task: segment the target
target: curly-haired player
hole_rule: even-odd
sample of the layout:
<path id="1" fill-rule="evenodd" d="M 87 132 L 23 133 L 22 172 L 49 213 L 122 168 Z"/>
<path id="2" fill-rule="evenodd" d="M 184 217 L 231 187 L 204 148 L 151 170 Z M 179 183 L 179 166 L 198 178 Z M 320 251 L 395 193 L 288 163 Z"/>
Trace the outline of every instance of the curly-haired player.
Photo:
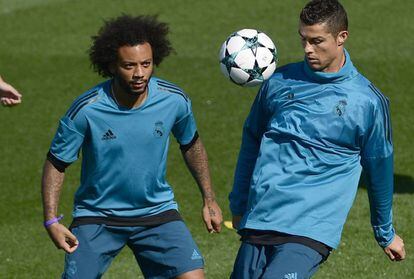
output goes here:
<path id="1" fill-rule="evenodd" d="M 170 131 L 178 141 L 185 161 L 200 189 L 203 199 L 203 219 L 209 232 L 220 232 L 222 219 L 221 210 L 216 202 L 209 175 L 207 155 L 197 132 L 189 98 L 177 85 L 152 75 L 154 66 L 159 64 L 173 50 L 167 37 L 168 25 L 160 22 L 153 16 L 143 16 L 133 17 L 125 15 L 106 22 L 94 39 L 89 54 L 94 69 L 101 75 L 110 79 L 91 89 L 76 99 L 61 120 L 45 162 L 42 185 L 45 226 L 49 235 L 57 247 L 66 250 L 65 268 L 63 278 L 100 278 L 115 257 L 126 244 L 131 248 L 143 273 L 146 278 L 204 278 L 203 259 L 186 226 L 180 217 L 171 187 L 165 179 Z M 65 169 L 76 160 L 80 149 L 82 150 L 82 172 L 80 185 L 75 196 L 73 215 L 74 219 L 69 229 L 59 223 L 58 210 L 59 196 L 63 182 Z"/>

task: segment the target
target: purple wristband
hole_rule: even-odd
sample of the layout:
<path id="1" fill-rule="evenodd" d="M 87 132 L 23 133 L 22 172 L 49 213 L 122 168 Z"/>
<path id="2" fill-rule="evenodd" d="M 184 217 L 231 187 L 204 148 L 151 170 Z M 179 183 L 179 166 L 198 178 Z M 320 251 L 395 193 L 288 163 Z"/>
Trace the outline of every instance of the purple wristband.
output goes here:
<path id="1" fill-rule="evenodd" d="M 58 223 L 62 218 L 63 220 L 63 214 L 58 217 L 54 217 L 54 218 L 44 222 L 44 227 L 46 228 L 55 223 Z"/>

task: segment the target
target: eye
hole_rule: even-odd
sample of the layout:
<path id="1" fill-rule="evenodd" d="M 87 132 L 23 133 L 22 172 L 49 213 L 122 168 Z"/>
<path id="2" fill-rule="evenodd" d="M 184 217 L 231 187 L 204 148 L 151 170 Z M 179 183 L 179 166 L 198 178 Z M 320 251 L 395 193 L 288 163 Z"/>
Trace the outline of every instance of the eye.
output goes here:
<path id="1" fill-rule="evenodd" d="M 323 41 L 324 40 L 316 39 L 314 41 L 313 39 L 311 43 L 315 45 L 321 44 Z"/>
<path id="2" fill-rule="evenodd" d="M 146 61 L 141 64 L 145 67 L 149 67 L 151 64 L 151 62 L 150 61 Z"/>

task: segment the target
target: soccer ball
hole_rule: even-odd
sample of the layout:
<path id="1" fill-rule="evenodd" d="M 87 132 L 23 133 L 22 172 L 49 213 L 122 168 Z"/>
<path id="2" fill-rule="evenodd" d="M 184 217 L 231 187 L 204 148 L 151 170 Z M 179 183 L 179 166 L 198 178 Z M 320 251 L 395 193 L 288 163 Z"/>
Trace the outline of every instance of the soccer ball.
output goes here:
<path id="1" fill-rule="evenodd" d="M 243 29 L 231 34 L 222 45 L 220 50 L 219 57 L 221 70 L 225 76 L 235 83 L 242 86 L 254 86 L 260 84 L 274 73 L 278 60 L 277 50 L 273 42 L 265 33 L 252 29 Z"/>

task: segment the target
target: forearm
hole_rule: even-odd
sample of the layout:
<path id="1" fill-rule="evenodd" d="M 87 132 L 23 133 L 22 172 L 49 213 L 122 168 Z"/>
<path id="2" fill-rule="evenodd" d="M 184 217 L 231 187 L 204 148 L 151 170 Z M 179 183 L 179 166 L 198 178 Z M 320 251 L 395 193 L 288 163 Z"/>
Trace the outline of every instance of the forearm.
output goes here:
<path id="1" fill-rule="evenodd" d="M 379 244 L 383 247 L 387 246 L 392 240 L 395 234 L 392 222 L 392 209 L 393 187 L 393 160 L 392 155 L 386 158 L 374 159 L 365 162 L 364 167 L 368 177 L 368 193 L 370 202 L 371 218 L 371 222 L 375 236 Z"/>
<path id="2" fill-rule="evenodd" d="M 187 150 L 183 152 L 183 156 L 187 166 L 195 180 L 199 188 L 203 198 L 203 202 L 210 201 L 215 201 L 215 195 L 212 186 L 208 164 L 208 158 L 207 153 L 202 142 L 199 137 L 194 144 Z"/>
<path id="3" fill-rule="evenodd" d="M 42 181 L 42 200 L 43 204 L 44 220 L 49 220 L 57 216 L 57 212 L 60 194 L 62 187 L 64 179 L 64 173 L 58 171 L 47 159 L 44 165 Z"/>

